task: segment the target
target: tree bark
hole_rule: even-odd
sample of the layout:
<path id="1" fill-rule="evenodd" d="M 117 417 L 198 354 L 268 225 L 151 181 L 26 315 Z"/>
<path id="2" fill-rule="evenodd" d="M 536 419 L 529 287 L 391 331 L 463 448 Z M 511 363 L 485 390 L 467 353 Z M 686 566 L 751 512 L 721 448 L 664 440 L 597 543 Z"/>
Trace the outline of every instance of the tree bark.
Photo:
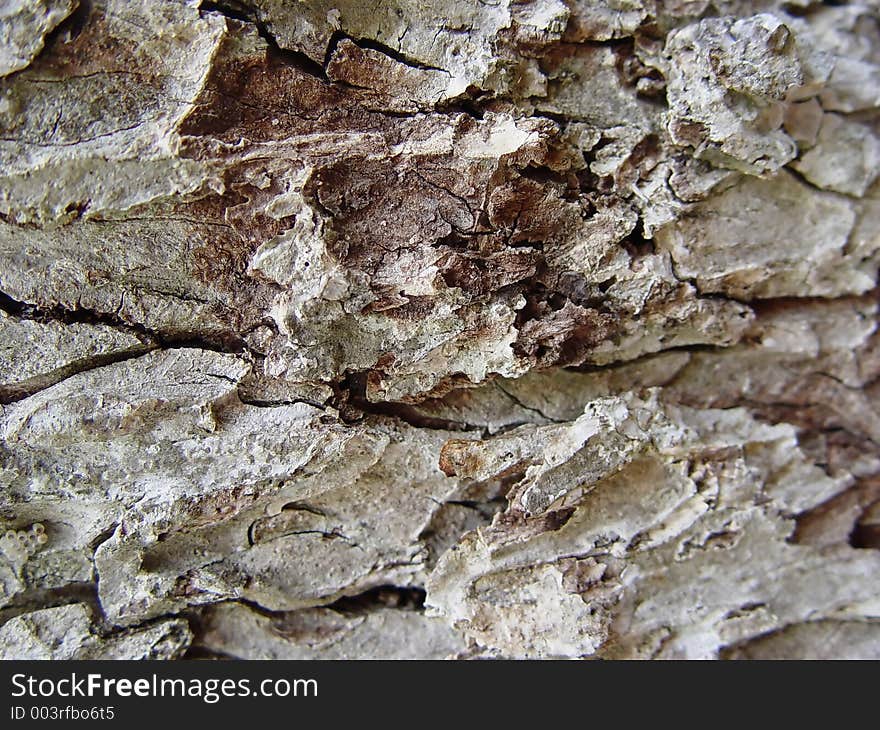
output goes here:
<path id="1" fill-rule="evenodd" d="M 876 289 L 880 249 L 880 16 L 874 0 L 824 4 L 807 0 L 384 0 L 375 6 L 350 0 L 182 2 L 169 0 L 13 0 L 0 23 L 0 650 L 5 657 L 477 658 L 482 657 L 687 658 L 880 657 L 880 355 Z"/>

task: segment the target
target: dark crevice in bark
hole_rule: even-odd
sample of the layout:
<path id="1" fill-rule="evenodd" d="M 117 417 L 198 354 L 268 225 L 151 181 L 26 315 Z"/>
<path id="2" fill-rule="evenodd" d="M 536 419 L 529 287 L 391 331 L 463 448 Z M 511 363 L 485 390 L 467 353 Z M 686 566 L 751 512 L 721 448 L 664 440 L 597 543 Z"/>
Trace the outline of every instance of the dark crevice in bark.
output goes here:
<path id="1" fill-rule="evenodd" d="M 421 412 L 414 404 L 392 401 L 371 401 L 366 398 L 367 383 L 371 375 L 381 374 L 375 369 L 354 372 L 349 371 L 341 378 L 329 384 L 334 391 L 334 395 L 326 406 L 339 410 L 344 421 L 352 423 L 362 420 L 366 415 L 378 415 L 398 419 L 414 427 L 440 430 L 480 432 L 485 436 L 489 434 L 485 425 L 431 416 Z M 729 345 L 693 344 L 672 346 L 628 360 L 621 360 L 599 365 L 589 363 L 571 364 L 560 362 L 543 370 L 562 369 L 571 372 L 590 374 L 605 372 L 649 361 L 656 357 L 673 353 L 720 353 L 732 347 L 751 342 L 747 337 Z M 847 295 L 836 298 L 810 297 L 781 297 L 753 300 L 742 302 L 725 294 L 701 294 L 701 298 L 737 302 L 749 307 L 759 317 L 782 307 L 800 306 L 806 304 L 824 304 L 848 300 L 859 301 L 865 297 Z M 750 402 L 743 400 L 730 407 L 780 406 L 791 409 L 800 407 L 795 404 Z M 550 422 L 559 422 L 535 408 L 518 401 L 517 405 Z M 553 293 L 538 282 L 540 301 L 551 301 Z M 516 399 L 499 383 L 490 376 L 480 387 L 493 383 L 511 399 Z M 507 431 L 530 422 L 509 424 L 502 431 Z M 467 387 L 451 387 L 447 393 L 464 391 Z M 426 394 L 415 403 L 431 400 L 434 396 Z M 674 383 L 677 373 L 662 386 Z M 596 302 L 580 300 L 579 304 L 590 305 Z M 876 298 L 876 293 L 865 295 Z M 254 405 L 262 405 L 258 400 Z"/>
<path id="2" fill-rule="evenodd" d="M 421 412 L 415 405 L 396 401 L 370 401 L 366 396 L 367 380 L 374 371 L 347 372 L 343 378 L 331 384 L 334 390 L 334 395 L 329 402 L 329 406 L 338 410 L 343 421 L 349 423 L 356 423 L 371 415 L 396 419 L 416 428 L 423 428 L 433 430 L 487 433 L 484 426 L 440 417 L 431 416 Z M 423 400 L 432 398 L 427 394 Z"/>
<path id="3" fill-rule="evenodd" d="M 142 347 L 127 348 L 117 352 L 96 355 L 72 362 L 51 372 L 41 374 L 22 382 L 0 386 L 0 403 L 6 404 L 25 398 L 79 373 L 142 356 L 147 352 L 163 345 L 159 337 L 142 326 L 127 323 L 114 316 L 83 309 L 69 310 L 61 307 L 43 308 L 16 300 L 4 292 L 0 292 L 0 309 L 13 318 L 43 322 L 55 321 L 64 324 L 77 323 L 108 326 L 129 333 L 137 338 L 143 343 Z"/>
<path id="4" fill-rule="evenodd" d="M 421 588 L 383 585 L 353 596 L 343 597 L 326 607 L 347 614 L 363 614 L 377 609 L 390 608 L 423 612 L 426 595 L 425 590 Z"/>
<path id="5" fill-rule="evenodd" d="M 347 39 L 362 49 L 366 49 L 376 51 L 408 67 L 418 70 L 436 71 L 448 74 L 446 69 L 430 65 L 408 56 L 374 39 L 353 36 L 341 30 L 337 30 L 332 34 L 327 46 L 324 62 L 325 68 L 332 57 L 340 42 Z"/>
<path id="6" fill-rule="evenodd" d="M 550 417 L 538 408 L 526 404 L 513 394 L 506 389 L 497 380 L 493 383 L 498 390 L 499 390 L 510 400 L 517 406 L 536 415 L 540 418 L 553 423 L 564 423 L 564 421 Z"/>
<path id="7" fill-rule="evenodd" d="M 367 402 L 358 406 L 365 413 L 391 417 L 404 422 L 413 427 L 434 430 L 465 432 L 476 432 L 485 433 L 484 427 L 479 425 L 440 417 L 430 416 L 420 412 L 415 407 L 405 403 L 395 402 Z"/>
<path id="8" fill-rule="evenodd" d="M 55 321 L 64 324 L 72 324 L 77 323 L 107 326 L 125 331 L 148 342 L 154 342 L 158 340 L 159 335 L 140 324 L 129 322 L 116 315 L 96 311 L 80 307 L 74 308 L 68 308 L 61 305 L 47 306 L 23 302 L 16 300 L 4 292 L 0 292 L 0 308 L 8 314 L 21 319 L 27 319 L 42 322 Z"/>
<path id="9" fill-rule="evenodd" d="M 384 585 L 376 587 L 355 595 L 342 597 L 330 603 L 308 608 L 276 611 L 268 609 L 253 601 L 241 598 L 212 604 L 176 615 L 171 615 L 161 618 L 185 618 L 189 623 L 194 639 L 182 658 L 187 659 L 206 659 L 237 660 L 241 657 L 206 647 L 201 642 L 201 637 L 205 634 L 206 628 L 205 612 L 216 606 L 226 603 L 238 604 L 263 617 L 276 622 L 283 622 L 287 617 L 294 616 L 299 612 L 317 609 L 334 611 L 345 616 L 358 617 L 378 610 L 391 609 L 423 613 L 426 594 L 422 588 Z"/>
<path id="10" fill-rule="evenodd" d="M 203 2 L 199 5 L 199 9 L 206 12 L 217 12 L 229 18 L 254 25 L 261 38 L 267 43 L 270 56 L 324 82 L 329 83 L 325 69 L 322 65 L 303 52 L 282 48 L 261 17 L 259 11 L 248 4 L 231 0 L 224 2 Z"/>
<path id="11" fill-rule="evenodd" d="M 230 354 L 252 356 L 251 351 L 240 336 L 229 334 L 217 337 L 193 332 L 164 333 L 124 319 L 117 315 L 81 308 L 71 309 L 58 305 L 49 308 L 19 301 L 0 291 L 0 310 L 15 318 L 40 322 L 57 322 L 63 324 L 85 324 L 109 327 L 131 334 L 143 343 L 143 347 L 134 347 L 111 353 L 96 355 L 72 362 L 51 372 L 39 375 L 24 382 L 0 386 L 0 403 L 11 403 L 30 396 L 77 374 L 139 357 L 153 350 L 182 349 L 199 349 Z"/>
<path id="12" fill-rule="evenodd" d="M 876 524 L 867 524 L 857 523 L 850 535 L 849 544 L 853 547 L 859 549 L 876 549 L 880 550 L 880 525 Z"/>
<path id="13" fill-rule="evenodd" d="M 75 582 L 61 587 L 46 589 L 30 589 L 15 596 L 10 603 L 0 609 L 0 626 L 20 615 L 39 610 L 78 603 L 86 604 L 95 616 L 101 615 L 97 594 L 97 584 L 90 582 Z"/>
<path id="14" fill-rule="evenodd" d="M 239 400 L 244 404 L 260 408 L 275 408 L 302 404 L 310 406 L 323 411 L 327 409 L 327 405 L 312 399 L 287 399 L 269 400 L 257 399 L 246 396 L 239 393 Z"/>
<path id="15" fill-rule="evenodd" d="M 50 32 L 46 35 L 40 56 L 49 55 L 57 44 L 74 40 L 81 34 L 91 18 L 93 7 L 93 0 L 78 0 L 77 5 L 69 15 Z M 16 72 L 17 73 L 26 70 L 29 66 Z M 9 79 L 12 75 L 5 77 Z"/>
<path id="16" fill-rule="evenodd" d="M 240 657 L 193 643 L 180 658 L 183 660 L 190 660 L 241 661 Z"/>
<path id="17" fill-rule="evenodd" d="M 232 333 L 226 333 L 214 335 L 196 331 L 164 332 L 151 329 L 140 323 L 128 320 L 118 315 L 81 307 L 69 308 L 59 304 L 53 306 L 37 305 L 16 300 L 4 292 L 0 292 L 0 309 L 15 317 L 43 322 L 56 321 L 65 324 L 80 323 L 106 326 L 128 332 L 148 344 L 154 344 L 162 349 L 181 348 L 195 348 L 237 354 L 247 351 L 247 346 L 239 335 Z"/>
<path id="18" fill-rule="evenodd" d="M 490 96 L 485 99 L 481 99 L 479 90 L 468 89 L 468 91 L 457 98 L 439 102 L 435 106 L 436 113 L 447 114 L 464 114 L 475 120 L 483 120 L 485 115 L 484 111 L 480 105 L 489 101 L 495 100 L 495 96 Z"/>
<path id="19" fill-rule="evenodd" d="M 328 602 L 291 610 L 274 610 L 265 607 L 255 601 L 243 598 L 238 598 L 211 604 L 203 608 L 228 603 L 234 603 L 245 607 L 257 614 L 267 618 L 276 619 L 312 608 L 328 609 L 351 615 L 360 615 L 374 610 L 386 608 L 420 611 L 424 611 L 425 591 L 419 587 L 405 587 L 390 585 L 381 585 L 350 596 L 331 597 Z M 181 617 L 175 613 L 164 618 Z M 193 619 L 198 623 L 199 617 L 193 613 Z M 193 631 L 198 636 L 199 630 Z"/>
<path id="20" fill-rule="evenodd" d="M 28 308 L 25 304 L 14 299 L 4 292 L 0 291 L 0 309 L 10 315 L 16 317 L 24 317 Z"/>
<path id="21" fill-rule="evenodd" d="M 7 385 L 0 385 L 0 404 L 8 404 L 24 399 L 61 382 L 75 375 L 102 367 L 138 358 L 155 348 L 155 346 L 145 346 L 138 349 L 129 349 L 118 352 L 92 356 L 86 359 L 72 362 L 61 368 L 18 383 Z"/>
<path id="22" fill-rule="evenodd" d="M 463 507 L 477 512 L 481 514 L 490 511 L 493 516 L 495 512 L 504 511 L 498 507 L 506 508 L 507 500 L 503 497 L 498 497 L 493 499 L 483 501 L 471 500 L 446 500 L 443 504 Z"/>
<path id="23" fill-rule="evenodd" d="M 111 640 L 128 636 L 168 621 L 185 621 L 193 637 L 198 636 L 199 622 L 196 607 L 188 607 L 178 612 L 170 612 L 159 614 L 131 624 L 119 625 L 111 623 L 104 614 L 99 602 L 89 606 L 94 616 L 95 633 L 101 640 Z M 182 658 L 188 648 L 177 658 Z"/>

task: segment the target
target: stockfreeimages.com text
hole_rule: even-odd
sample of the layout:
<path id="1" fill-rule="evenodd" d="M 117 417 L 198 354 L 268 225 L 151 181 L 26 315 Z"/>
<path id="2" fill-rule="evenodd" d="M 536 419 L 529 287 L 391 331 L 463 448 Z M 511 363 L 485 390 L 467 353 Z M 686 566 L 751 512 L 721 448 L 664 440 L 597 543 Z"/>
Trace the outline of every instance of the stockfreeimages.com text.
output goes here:
<path id="1" fill-rule="evenodd" d="M 266 698 L 271 697 L 317 697 L 317 679 L 272 679 L 252 680 L 247 678 L 237 679 L 205 679 L 195 678 L 183 679 L 160 678 L 155 675 L 134 679 L 106 677 L 98 673 L 79 675 L 74 672 L 70 676 L 59 679 L 39 678 L 22 673 L 12 675 L 12 697 L 48 698 L 97 697 L 106 699 L 132 697 L 186 697 L 201 698 L 205 703 L 213 704 L 223 698 L 240 697 Z"/>

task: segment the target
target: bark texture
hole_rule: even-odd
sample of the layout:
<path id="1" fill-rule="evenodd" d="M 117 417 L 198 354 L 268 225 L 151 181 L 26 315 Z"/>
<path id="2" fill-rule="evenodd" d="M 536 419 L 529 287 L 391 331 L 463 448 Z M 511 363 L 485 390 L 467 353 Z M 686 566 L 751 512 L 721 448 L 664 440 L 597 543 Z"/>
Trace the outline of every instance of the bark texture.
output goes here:
<path id="1" fill-rule="evenodd" d="M 608 657 L 621 658 L 880 657 L 880 335 L 877 331 L 880 217 L 880 14 L 875 0 L 834 3 L 764 0 L 256 0 L 209 3 L 179 0 L 8 0 L 0 11 L 0 653 L 7 657 L 126 658 Z"/>

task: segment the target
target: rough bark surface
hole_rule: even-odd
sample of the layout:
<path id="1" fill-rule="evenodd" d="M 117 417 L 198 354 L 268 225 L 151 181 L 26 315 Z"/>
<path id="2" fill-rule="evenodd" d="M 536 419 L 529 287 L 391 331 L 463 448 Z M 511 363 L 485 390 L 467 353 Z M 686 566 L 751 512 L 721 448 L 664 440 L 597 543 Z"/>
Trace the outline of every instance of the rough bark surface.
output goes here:
<path id="1" fill-rule="evenodd" d="M 880 16 L 876 1 L 751 0 L 248 0 L 9 0 L 0 11 L 0 651 L 6 657 L 476 658 L 483 657 L 731 658 L 880 656 L 880 335 L 877 330 L 880 230 Z"/>

